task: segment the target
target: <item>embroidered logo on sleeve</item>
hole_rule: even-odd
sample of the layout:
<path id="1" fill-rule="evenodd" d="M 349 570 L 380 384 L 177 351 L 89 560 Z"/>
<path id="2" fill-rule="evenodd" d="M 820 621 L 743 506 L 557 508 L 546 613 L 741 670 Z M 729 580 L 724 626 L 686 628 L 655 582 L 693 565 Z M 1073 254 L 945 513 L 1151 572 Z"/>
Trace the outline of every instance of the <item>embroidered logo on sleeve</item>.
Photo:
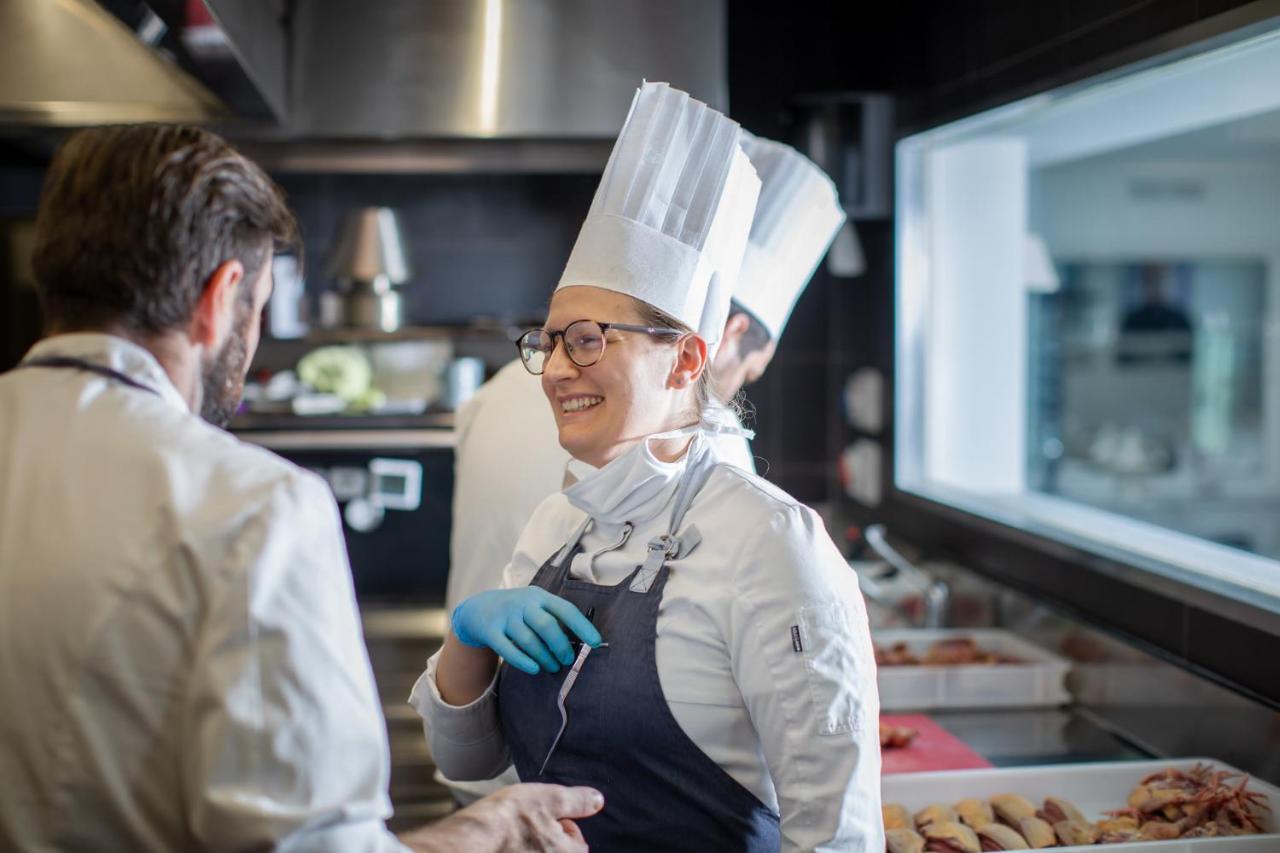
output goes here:
<path id="1" fill-rule="evenodd" d="M 803 652 L 804 650 L 800 629 L 798 625 L 793 625 L 790 628 L 793 651 L 798 654 Z"/>

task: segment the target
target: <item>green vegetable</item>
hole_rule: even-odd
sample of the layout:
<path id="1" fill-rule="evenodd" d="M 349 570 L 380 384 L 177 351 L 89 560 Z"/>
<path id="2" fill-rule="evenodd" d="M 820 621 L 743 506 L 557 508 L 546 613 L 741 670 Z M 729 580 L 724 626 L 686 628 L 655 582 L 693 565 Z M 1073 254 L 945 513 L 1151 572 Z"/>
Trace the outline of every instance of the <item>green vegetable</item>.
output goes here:
<path id="1" fill-rule="evenodd" d="M 372 370 L 369 360 L 361 349 L 355 346 L 327 346 L 314 350 L 302 358 L 297 365 L 297 372 L 300 379 L 319 392 L 332 394 L 344 400 L 350 406 L 360 401 L 368 401 L 372 394 L 378 393 L 372 386 Z"/>

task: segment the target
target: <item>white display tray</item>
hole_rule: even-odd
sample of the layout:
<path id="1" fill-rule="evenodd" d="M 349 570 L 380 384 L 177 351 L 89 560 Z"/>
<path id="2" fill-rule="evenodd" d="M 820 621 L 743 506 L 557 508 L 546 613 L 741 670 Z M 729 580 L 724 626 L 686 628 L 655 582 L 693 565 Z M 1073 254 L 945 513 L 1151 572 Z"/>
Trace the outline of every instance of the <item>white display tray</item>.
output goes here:
<path id="1" fill-rule="evenodd" d="M 1026 641 L 1007 631 L 998 629 L 889 629 L 872 632 L 874 643 L 887 647 L 903 641 L 914 654 L 922 654 L 937 640 L 955 637 L 971 637 L 984 649 L 1019 659 L 1022 663 L 1008 664 L 937 666 L 885 666 L 877 668 L 881 710 L 892 711 L 966 708 L 1002 708 L 1059 706 L 1072 701 L 1063 683 L 1071 665 L 1069 661 Z"/>
<path id="2" fill-rule="evenodd" d="M 983 798 L 1002 793 L 1017 793 L 1039 807 L 1046 796 L 1061 796 L 1076 805 L 1089 820 L 1100 820 L 1105 812 L 1125 807 L 1129 793 L 1145 775 L 1172 767 L 1187 771 L 1200 762 L 1219 770 L 1235 770 L 1228 765 L 1207 758 L 1183 758 L 1162 760 L 915 773 L 881 777 L 883 803 L 899 803 L 912 813 L 932 803 L 952 804 L 964 798 Z M 1277 853 L 1280 849 L 1280 824 L 1275 813 L 1280 810 L 1280 789 L 1250 777 L 1249 789 L 1267 795 L 1270 811 L 1261 812 L 1267 833 L 1262 835 L 1064 847 L 1056 847 L 1051 850 L 1091 850 L 1097 853 L 1246 853 Z"/>

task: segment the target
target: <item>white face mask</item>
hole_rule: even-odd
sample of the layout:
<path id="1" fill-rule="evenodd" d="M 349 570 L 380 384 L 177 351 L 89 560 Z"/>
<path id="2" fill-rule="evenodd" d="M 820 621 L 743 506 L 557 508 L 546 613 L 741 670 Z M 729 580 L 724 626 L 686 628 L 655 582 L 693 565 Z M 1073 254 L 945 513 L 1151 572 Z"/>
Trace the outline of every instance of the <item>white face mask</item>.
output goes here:
<path id="1" fill-rule="evenodd" d="M 690 459 L 700 455 L 701 428 L 697 425 L 648 436 L 603 467 L 598 469 L 577 459 L 569 461 L 568 470 L 578 481 L 564 491 L 571 504 L 600 522 L 611 524 L 643 523 L 665 507 L 677 487 Z M 686 437 L 691 435 L 695 438 L 685 455 L 673 462 L 664 462 L 656 457 L 650 448 L 650 442 Z"/>

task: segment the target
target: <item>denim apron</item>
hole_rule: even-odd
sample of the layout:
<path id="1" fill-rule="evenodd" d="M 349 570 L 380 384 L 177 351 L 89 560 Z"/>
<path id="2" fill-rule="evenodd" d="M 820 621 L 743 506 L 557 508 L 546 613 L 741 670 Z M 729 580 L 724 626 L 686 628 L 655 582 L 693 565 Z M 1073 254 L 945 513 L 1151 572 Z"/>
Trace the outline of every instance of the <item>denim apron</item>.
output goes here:
<path id="1" fill-rule="evenodd" d="M 499 680 L 499 708 L 505 737 L 521 780 L 596 787 L 605 797 L 605 810 L 578 823 L 591 849 L 603 851 L 743 851 L 777 853 L 780 841 L 778 817 L 699 748 L 678 725 L 661 690 L 655 654 L 657 616 L 671 565 L 696 547 L 701 537 L 692 525 L 676 536 L 687 507 L 715 468 L 711 463 L 694 467 L 692 458 L 677 492 L 667 534 L 650 541 L 645 562 L 614 587 L 571 578 L 568 572 L 590 520 L 585 521 L 566 545 L 546 561 L 530 583 L 573 602 L 583 612 L 594 608 L 593 622 L 609 645 L 591 650 L 566 700 L 567 727 L 547 758 L 562 723 L 556 700 L 568 670 L 530 675 L 504 665 Z M 538 775 L 545 759 L 546 773 Z"/>

